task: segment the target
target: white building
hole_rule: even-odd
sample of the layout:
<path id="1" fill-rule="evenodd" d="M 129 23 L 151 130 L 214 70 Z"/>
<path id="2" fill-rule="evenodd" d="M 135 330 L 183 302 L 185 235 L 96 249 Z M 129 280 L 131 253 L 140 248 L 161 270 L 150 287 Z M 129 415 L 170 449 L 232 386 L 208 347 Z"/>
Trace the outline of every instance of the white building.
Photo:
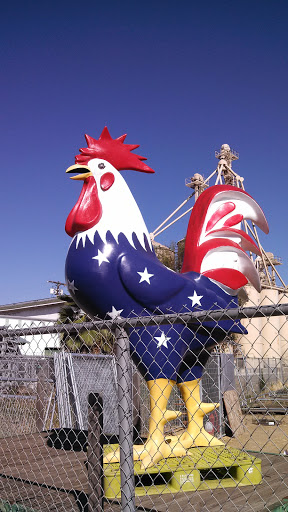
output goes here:
<path id="1" fill-rule="evenodd" d="M 286 316 L 282 316 L 260 317 L 249 319 L 242 319 L 241 322 L 248 329 L 248 334 L 241 337 L 239 341 L 241 343 L 244 354 L 248 357 L 253 358 L 270 358 L 281 359 L 288 362 L 288 322 Z M 252 286 L 247 286 L 248 301 L 244 307 L 254 307 L 284 304 L 288 304 L 288 293 L 283 290 L 263 288 L 259 294 Z"/>
<path id="2" fill-rule="evenodd" d="M 41 327 L 53 325 L 58 318 L 60 309 L 64 302 L 56 297 L 54 298 L 43 299 L 4 305 L 0 305 L 0 327 L 16 329 L 17 328 L 23 329 L 31 327 Z M 21 344 L 20 350 L 22 354 L 31 355 L 43 355 L 46 348 L 59 348 L 59 334 L 37 334 L 32 336 L 25 336 L 26 344 Z M 21 339 L 25 338 L 21 333 Z"/>

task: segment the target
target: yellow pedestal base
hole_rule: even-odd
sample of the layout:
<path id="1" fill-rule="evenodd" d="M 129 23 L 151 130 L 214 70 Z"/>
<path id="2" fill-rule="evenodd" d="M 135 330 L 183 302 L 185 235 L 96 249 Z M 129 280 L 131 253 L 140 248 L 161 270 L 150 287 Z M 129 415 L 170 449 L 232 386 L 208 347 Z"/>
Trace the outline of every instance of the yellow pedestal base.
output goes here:
<path id="1" fill-rule="evenodd" d="M 189 449 L 186 457 L 163 459 L 156 465 L 145 470 L 141 468 L 141 462 L 134 462 L 135 486 L 135 492 L 136 496 L 150 495 L 164 493 L 172 493 L 184 491 L 195 491 L 219 488 L 253 485 L 259 485 L 262 479 L 261 466 L 261 460 L 236 449 L 220 447 L 205 447 Z M 105 497 L 109 499 L 121 499 L 120 474 L 120 463 L 106 463 L 104 467 L 104 487 Z M 104 455 L 118 448 L 118 445 L 106 445 Z"/>

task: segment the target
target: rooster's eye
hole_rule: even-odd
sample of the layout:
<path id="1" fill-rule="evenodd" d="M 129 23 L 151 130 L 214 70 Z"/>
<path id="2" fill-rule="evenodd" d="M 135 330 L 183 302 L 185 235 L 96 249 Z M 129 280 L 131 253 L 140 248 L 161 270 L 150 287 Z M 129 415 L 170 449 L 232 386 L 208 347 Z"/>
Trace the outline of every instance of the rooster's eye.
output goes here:
<path id="1" fill-rule="evenodd" d="M 105 168 L 105 164 L 104 163 L 100 163 L 99 165 L 98 163 L 98 168 L 100 169 L 104 169 Z"/>

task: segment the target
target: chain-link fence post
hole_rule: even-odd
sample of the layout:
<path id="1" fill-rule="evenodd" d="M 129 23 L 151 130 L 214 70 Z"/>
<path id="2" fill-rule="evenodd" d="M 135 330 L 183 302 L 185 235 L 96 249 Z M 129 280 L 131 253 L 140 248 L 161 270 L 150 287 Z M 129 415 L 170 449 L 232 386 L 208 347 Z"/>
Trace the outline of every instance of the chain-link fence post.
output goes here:
<path id="1" fill-rule="evenodd" d="M 119 432 L 120 462 L 121 488 L 121 498 L 122 512 L 135 512 L 135 492 L 134 473 L 133 450 L 133 428 L 132 405 L 132 369 L 130 355 L 130 349 L 129 338 L 126 331 L 122 328 L 117 328 L 115 333 L 116 335 L 116 358 L 118 389 L 118 400 Z"/>
<path id="2" fill-rule="evenodd" d="M 104 496 L 103 467 L 103 403 L 101 395 L 94 393 L 90 393 L 88 399 L 88 471 L 89 491 L 88 512 L 103 512 L 103 497 Z"/>

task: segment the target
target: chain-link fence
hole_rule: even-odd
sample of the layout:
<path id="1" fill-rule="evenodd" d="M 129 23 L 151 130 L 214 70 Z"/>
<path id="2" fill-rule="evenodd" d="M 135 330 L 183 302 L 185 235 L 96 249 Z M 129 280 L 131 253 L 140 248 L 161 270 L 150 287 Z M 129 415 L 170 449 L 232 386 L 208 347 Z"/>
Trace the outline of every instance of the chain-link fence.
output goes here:
<path id="1" fill-rule="evenodd" d="M 84 323 L 23 325 L 13 329 L 6 324 L 0 331 L 0 511 L 36 512 L 57 511 L 177 511 L 183 510 L 204 511 L 288 511 L 288 319 L 288 296 L 283 295 L 279 304 L 266 304 L 226 310 L 196 311 L 192 313 L 133 317 L 104 321 L 96 320 Z M 233 332 L 240 321 L 247 330 L 241 334 Z M 187 331 L 195 333 L 188 347 Z M 86 342 L 90 335 L 94 343 Z M 101 347 L 110 350 L 103 354 Z M 83 343 L 72 342 L 81 339 Z"/>

